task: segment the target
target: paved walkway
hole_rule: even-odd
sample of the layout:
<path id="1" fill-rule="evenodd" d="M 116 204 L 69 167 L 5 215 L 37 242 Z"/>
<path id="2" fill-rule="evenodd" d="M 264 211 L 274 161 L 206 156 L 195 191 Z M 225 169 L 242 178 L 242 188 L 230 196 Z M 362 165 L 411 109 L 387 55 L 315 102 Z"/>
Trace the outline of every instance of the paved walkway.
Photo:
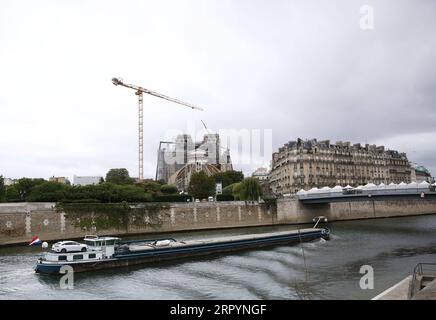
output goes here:
<path id="1" fill-rule="evenodd" d="M 412 277 L 413 276 L 409 276 L 403 280 L 392 287 L 386 290 L 377 296 L 372 299 L 373 300 L 408 300 L 408 293 L 410 284 Z"/>
<path id="2" fill-rule="evenodd" d="M 434 280 L 427 285 L 420 291 L 413 296 L 412 300 L 436 300 L 436 280 Z"/>

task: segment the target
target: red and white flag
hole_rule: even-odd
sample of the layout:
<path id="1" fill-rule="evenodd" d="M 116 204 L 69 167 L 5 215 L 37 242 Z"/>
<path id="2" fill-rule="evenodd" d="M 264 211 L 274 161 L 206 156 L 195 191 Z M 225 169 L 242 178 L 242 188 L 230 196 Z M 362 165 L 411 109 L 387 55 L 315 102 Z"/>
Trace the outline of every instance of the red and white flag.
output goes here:
<path id="1" fill-rule="evenodd" d="M 36 236 L 31 240 L 31 243 L 30 241 L 29 246 L 40 244 L 43 242 L 38 238 L 40 237 Z"/>

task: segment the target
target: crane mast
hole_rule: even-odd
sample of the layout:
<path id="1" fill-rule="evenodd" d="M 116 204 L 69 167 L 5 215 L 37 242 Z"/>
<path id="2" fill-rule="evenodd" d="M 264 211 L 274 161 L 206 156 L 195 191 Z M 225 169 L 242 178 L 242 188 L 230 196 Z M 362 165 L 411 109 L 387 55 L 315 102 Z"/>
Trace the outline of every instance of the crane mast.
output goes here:
<path id="1" fill-rule="evenodd" d="M 186 106 L 192 109 L 203 111 L 203 109 L 197 106 L 170 97 L 139 86 L 124 83 L 122 79 L 118 78 L 113 78 L 112 83 L 117 86 L 120 85 L 132 89 L 136 91 L 135 93 L 138 97 L 138 175 L 139 181 L 143 181 L 143 93 L 151 95 L 182 105 Z"/>

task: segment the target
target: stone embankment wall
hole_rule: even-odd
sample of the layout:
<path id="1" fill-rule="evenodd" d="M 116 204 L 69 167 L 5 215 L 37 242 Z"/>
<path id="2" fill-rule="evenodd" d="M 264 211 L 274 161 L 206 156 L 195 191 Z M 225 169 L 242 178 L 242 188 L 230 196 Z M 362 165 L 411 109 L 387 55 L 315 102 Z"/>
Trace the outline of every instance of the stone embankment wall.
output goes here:
<path id="1" fill-rule="evenodd" d="M 436 214 L 436 199 L 421 198 L 413 199 L 372 200 L 349 201 L 317 204 L 303 204 L 295 198 L 285 198 L 277 201 L 277 221 L 280 223 L 312 223 L 313 218 L 322 215 L 327 217 L 329 221 L 353 220 L 357 219 L 380 218 L 432 214 Z"/>
<path id="2" fill-rule="evenodd" d="M 159 206 L 144 212 L 143 214 L 129 217 L 127 222 L 122 220 L 126 217 L 115 214 L 95 214 L 91 213 L 70 214 L 56 210 L 56 203 L 20 203 L 0 204 L 0 245 L 28 242 L 36 234 L 42 241 L 72 238 L 80 238 L 87 234 L 112 235 L 118 235 L 165 232 L 222 228 L 272 225 L 277 223 L 276 206 L 255 203 L 246 205 L 245 202 L 235 201 L 233 202 L 197 203 L 175 203 Z"/>

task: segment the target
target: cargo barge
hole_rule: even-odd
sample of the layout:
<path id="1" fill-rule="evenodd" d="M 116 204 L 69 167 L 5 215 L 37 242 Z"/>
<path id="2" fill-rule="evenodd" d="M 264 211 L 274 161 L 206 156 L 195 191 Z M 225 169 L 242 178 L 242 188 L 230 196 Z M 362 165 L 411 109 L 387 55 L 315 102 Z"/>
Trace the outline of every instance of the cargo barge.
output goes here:
<path id="1" fill-rule="evenodd" d="M 298 230 L 234 236 L 196 240 L 178 241 L 174 238 L 123 241 L 119 238 L 111 237 L 85 236 L 86 249 L 76 252 L 60 252 L 50 251 L 45 253 L 39 258 L 35 269 L 36 273 L 59 274 L 64 273 L 65 266 L 72 267 L 74 272 L 82 272 L 131 266 L 169 260 L 175 260 L 200 256 L 225 253 L 249 249 L 253 249 L 271 246 L 305 242 L 323 238 L 328 240 L 330 231 L 326 228 L 310 228 Z"/>

